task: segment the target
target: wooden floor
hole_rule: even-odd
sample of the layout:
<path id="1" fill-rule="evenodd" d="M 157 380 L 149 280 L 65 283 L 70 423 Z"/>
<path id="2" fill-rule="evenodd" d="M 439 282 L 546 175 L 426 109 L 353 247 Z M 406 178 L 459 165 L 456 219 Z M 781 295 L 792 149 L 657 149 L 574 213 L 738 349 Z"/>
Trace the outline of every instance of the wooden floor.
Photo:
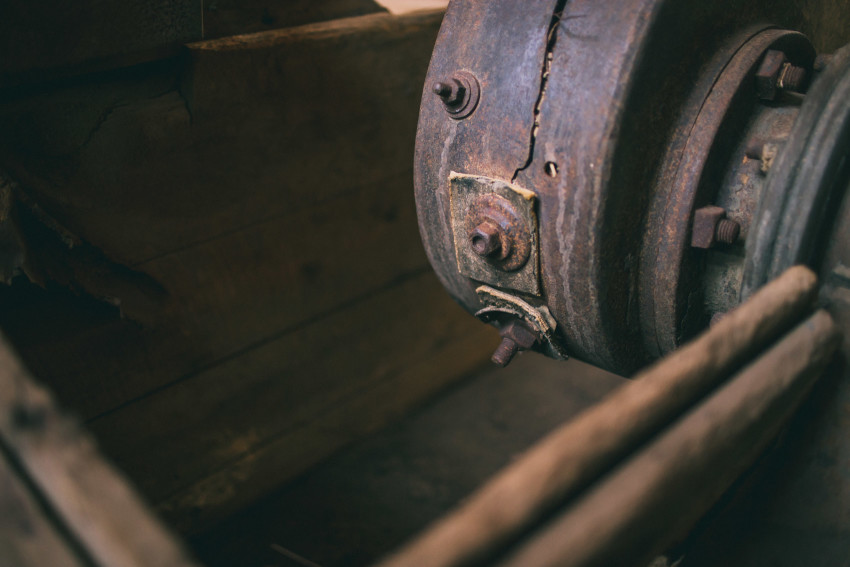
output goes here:
<path id="1" fill-rule="evenodd" d="M 575 361 L 555 362 L 535 354 L 523 354 L 506 369 L 486 368 L 397 424 L 347 449 L 268 498 L 190 541 L 200 560 L 209 567 L 287 567 L 300 565 L 345 566 L 367 565 L 400 544 L 466 497 L 474 488 L 551 429 L 596 402 L 621 383 L 623 379 Z"/>

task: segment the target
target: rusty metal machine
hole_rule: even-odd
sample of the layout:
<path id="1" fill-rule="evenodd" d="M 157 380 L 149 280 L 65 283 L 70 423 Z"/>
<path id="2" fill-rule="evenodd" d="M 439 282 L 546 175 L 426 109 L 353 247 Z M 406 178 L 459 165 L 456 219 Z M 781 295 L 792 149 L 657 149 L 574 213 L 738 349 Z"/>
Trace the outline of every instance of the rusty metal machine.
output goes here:
<path id="1" fill-rule="evenodd" d="M 711 562 L 704 549 L 685 556 L 685 565 L 762 565 L 845 564 L 850 553 L 848 415 L 850 376 L 840 364 L 850 351 L 850 201 L 850 46 L 817 52 L 830 32 L 833 47 L 847 42 L 846 4 L 796 1 L 555 0 L 515 1 L 455 0 L 450 4 L 434 51 L 422 98 L 415 159 L 415 189 L 421 235 L 431 262 L 446 289 L 469 313 L 499 329 L 502 339 L 491 359 L 503 366 L 520 350 L 534 350 L 558 359 L 573 357 L 626 376 L 664 356 L 616 393 L 544 439 L 455 510 L 392 557 L 385 565 L 643 565 L 689 535 L 688 531 L 766 450 L 811 390 L 812 381 L 829 365 L 830 387 L 809 408 L 806 439 L 779 469 L 788 469 L 783 489 L 770 494 L 775 506 L 749 523 L 766 527 L 749 550 Z M 793 327 L 769 314 L 810 303 L 815 296 L 820 309 L 805 321 L 802 308 Z"/>
<path id="2" fill-rule="evenodd" d="M 789 1 L 688 3 L 668 0 L 491 2 L 467 0 L 451 3 L 428 72 L 418 128 L 415 180 L 420 229 L 431 263 L 454 298 L 474 316 L 499 328 L 503 339 L 492 359 L 504 366 L 518 349 L 533 349 L 557 358 L 572 356 L 625 375 L 674 349 L 794 263 L 822 267 L 828 245 L 845 224 L 836 218 L 847 180 L 850 121 L 850 48 L 819 55 L 808 38 L 796 30 L 812 7 Z M 830 264 L 826 283 L 843 285 L 848 274 Z M 834 238 L 836 255 L 846 255 L 847 239 Z"/>

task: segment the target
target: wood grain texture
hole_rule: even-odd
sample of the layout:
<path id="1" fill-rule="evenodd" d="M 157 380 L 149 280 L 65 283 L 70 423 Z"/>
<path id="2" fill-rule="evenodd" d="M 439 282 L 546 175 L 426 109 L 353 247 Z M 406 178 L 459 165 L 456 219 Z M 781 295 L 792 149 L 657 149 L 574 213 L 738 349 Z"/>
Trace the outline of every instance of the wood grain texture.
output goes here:
<path id="1" fill-rule="evenodd" d="M 87 420 L 190 373 L 227 361 L 282 333 L 295 332 L 322 316 L 428 268 L 421 248 L 411 196 L 409 174 L 400 174 L 303 210 L 257 223 L 146 263 L 141 272 L 161 283 L 168 294 L 161 305 L 152 305 L 141 295 L 118 294 L 126 320 L 104 313 L 89 325 L 69 325 L 52 335 L 33 327 L 27 332 L 25 353 L 34 371 L 54 388 L 60 398 Z M 33 324 L 25 319 L 56 316 L 68 308 L 55 303 L 29 311 L 9 297 L 6 307 L 13 312 L 0 315 L 0 320 L 23 327 Z M 79 307 L 66 318 L 85 317 L 88 308 Z M 133 323 L 142 315 L 148 324 Z M 110 284 L 110 295 L 118 290 Z"/>
<path id="2" fill-rule="evenodd" d="M 138 73 L 110 84 L 80 85 L 0 105 L 0 162 L 37 203 L 71 232 L 123 265 L 133 266 L 270 218 L 303 210 L 358 188 L 382 184 L 386 178 L 411 172 L 413 147 L 422 84 L 442 12 L 397 17 L 381 14 L 191 44 L 185 68 L 164 70 L 150 76 Z"/>
<path id="3" fill-rule="evenodd" d="M 67 539 L 66 544 L 79 554 L 82 564 L 106 567 L 145 567 L 153 565 L 188 567 L 195 564 L 159 522 L 120 474 L 103 460 L 89 436 L 80 429 L 76 422 L 59 412 L 48 393 L 33 382 L 3 337 L 0 341 L 0 438 L 4 456 L 14 460 L 16 472 L 24 476 L 28 491 L 51 516 Z M 56 553 L 57 539 L 45 533 L 45 544 L 37 553 Z M 15 545 L 26 546 L 26 540 L 22 539 Z M 50 562 L 25 565 L 54 565 Z M 8 517 L 9 511 L 4 507 L 3 516 Z"/>
<path id="4" fill-rule="evenodd" d="M 502 565 L 506 567 L 540 566 L 583 567 L 616 565 L 627 566 L 647 565 L 654 557 L 682 538 L 743 471 L 753 463 L 801 403 L 834 355 L 841 342 L 841 334 L 826 311 L 818 311 L 794 329 L 631 458 L 596 483 L 576 501 L 520 546 Z"/>
<path id="5" fill-rule="evenodd" d="M 190 544 L 207 567 L 262 567 L 281 564 L 280 554 L 268 547 L 271 541 L 324 567 L 349 567 L 369 564 L 443 515 L 533 443 L 622 384 L 626 380 L 573 360 L 555 361 L 533 352 L 518 355 L 507 368 L 489 365 L 419 409 L 406 413 L 399 421 L 339 452 L 255 505 L 234 514 L 208 532 L 190 540 Z"/>
<path id="6" fill-rule="evenodd" d="M 309 23 L 357 16 L 384 11 L 382 7 L 372 0 L 325 0 L 318 2 L 311 0 L 207 0 L 203 6 L 204 39 L 218 38 L 238 34 L 244 34 L 303 25 Z"/>
<path id="7" fill-rule="evenodd" d="M 459 377 L 483 364 L 496 337 L 494 331 L 469 318 L 458 306 L 446 305 L 445 293 L 432 273 L 425 272 L 290 333 L 286 333 L 247 353 L 167 387 L 90 423 L 105 449 L 138 482 L 140 487 L 180 529 L 193 532 L 280 484 L 352 440 L 387 423 Z"/>
<path id="8" fill-rule="evenodd" d="M 37 500 L 27 489 L 23 481 L 13 471 L 4 457 L 0 455 L 0 535 L 0 564 L 9 567 L 35 567 L 40 566 L 63 567 L 83 567 L 84 563 L 76 555 L 59 533 L 41 508 Z"/>
<path id="9" fill-rule="evenodd" d="M 202 38 L 201 0 L 130 0 L 119 2 L 100 0 L 86 0 L 70 3 L 53 0 L 30 2 L 26 0 L 5 0 L 0 6 L 0 87 L 55 78 L 59 75 L 114 68 L 175 55 L 182 43 Z"/>
<path id="10" fill-rule="evenodd" d="M 172 69 L 98 85 L 81 85 L 7 104 L 0 112 L 5 127 L 0 162 L 16 174 L 32 201 L 107 259 L 156 280 L 165 291 L 166 300 L 156 304 L 109 281 L 83 282 L 73 278 L 66 285 L 119 304 L 124 318 L 148 324 L 141 327 L 107 319 L 92 327 L 70 327 L 65 335 L 48 342 L 31 332 L 28 362 L 84 418 L 94 417 L 186 374 L 228 358 L 427 266 L 417 233 L 411 193 L 411 159 L 421 83 L 441 14 L 410 17 L 371 16 L 200 44 L 192 50 L 202 52 L 181 74 L 191 77 L 192 113 L 175 85 L 181 73 Z M 29 240 L 42 246 L 49 235 L 38 233 Z M 105 346 L 91 353 L 92 343 Z"/>
<path id="11" fill-rule="evenodd" d="M 0 290 L 1 318 L 29 364 L 72 409 L 88 421 L 106 450 L 168 518 L 183 529 L 194 530 L 262 495 L 358 436 L 384 424 L 486 360 L 495 335 L 453 304 L 430 272 L 417 229 L 412 191 L 412 153 L 421 86 L 442 12 L 397 17 L 381 14 L 191 44 L 183 61 L 91 84 L 83 83 L 0 104 L 0 122 L 9 132 L 0 141 L 0 162 L 17 182 L 28 250 L 42 259 L 26 268 L 49 288 Z M 59 235 L 43 228 L 44 214 L 63 230 Z"/>
<path id="12" fill-rule="evenodd" d="M 642 372 L 603 401 L 557 429 L 533 447 L 521 458 L 494 477 L 461 506 L 381 563 L 381 567 L 401 567 L 407 565 L 443 567 L 463 565 L 479 560 L 508 543 L 530 524 L 579 491 L 690 407 L 797 321 L 810 309 L 817 293 L 817 277 L 807 268 L 795 267 L 761 290 L 748 302 L 732 311 L 708 332 Z"/>

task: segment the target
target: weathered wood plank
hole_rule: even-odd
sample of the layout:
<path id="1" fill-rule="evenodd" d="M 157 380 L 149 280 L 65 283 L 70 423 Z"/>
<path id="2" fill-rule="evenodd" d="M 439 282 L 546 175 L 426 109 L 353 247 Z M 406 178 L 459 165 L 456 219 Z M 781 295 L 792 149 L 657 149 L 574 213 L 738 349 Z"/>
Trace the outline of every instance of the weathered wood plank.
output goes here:
<path id="1" fill-rule="evenodd" d="M 297 327 L 409 274 L 423 270 L 428 265 L 419 239 L 408 174 L 402 174 L 295 213 L 277 217 L 152 261 L 141 267 L 149 276 L 168 284 L 168 297 L 148 328 L 104 314 L 97 326 L 81 328 L 71 325 L 57 337 L 34 327 L 22 341 L 26 358 L 63 401 L 86 420 L 189 373 L 232 357 L 255 344 Z M 51 316 L 49 306 L 40 311 L 19 313 L 17 328 L 31 326 Z M 135 304 L 125 295 L 121 308 L 131 320 L 144 316 L 149 307 L 144 300 Z M 0 319 L 10 322 L 11 314 L 2 314 Z M 73 320 L 85 312 L 67 317 Z"/>
<path id="2" fill-rule="evenodd" d="M 277 215 L 311 207 L 316 203 L 410 170 L 421 89 L 442 12 L 397 17 L 380 14 L 193 44 L 179 90 L 174 90 L 175 77 L 128 78 L 117 86 L 91 85 L 71 87 L 0 107 L 0 162 L 41 207 L 77 236 L 120 264 L 132 266 Z"/>
<path id="3" fill-rule="evenodd" d="M 182 548 L 151 514 L 146 506 L 120 475 L 102 459 L 90 438 L 70 419 L 61 414 L 55 407 L 49 394 L 34 383 L 4 339 L 0 339 L 0 439 L 4 452 L 14 458 L 19 474 L 26 474 L 28 490 L 35 492 L 67 535 L 85 555 L 85 563 L 104 567 L 139 566 L 187 566 L 194 565 Z"/>
<path id="4" fill-rule="evenodd" d="M 203 9 L 204 39 L 218 38 L 231 35 L 252 33 L 274 29 L 295 27 L 309 23 L 357 16 L 384 11 L 381 6 L 372 0 L 323 0 L 319 2 L 312 0 L 288 0 L 284 2 L 270 2 L 263 0 L 211 0 L 204 3 Z"/>
<path id="5" fill-rule="evenodd" d="M 410 175 L 406 172 L 354 190 L 342 196 L 301 211 L 271 219 L 185 250 L 157 258 L 137 267 L 161 282 L 168 282 L 169 306 L 178 314 L 180 327 L 192 340 L 214 352 L 221 359 L 288 329 L 293 329 L 407 275 L 427 269 L 428 264 L 420 240 L 412 200 Z"/>
<path id="6" fill-rule="evenodd" d="M 59 0 L 43 0 L 36 2 L 25 0 L 4 0 L 0 5 L 0 87 L 36 80 L 55 79 L 58 74 L 75 72 L 69 66 L 79 67 L 76 71 L 100 70 L 175 55 L 182 43 L 202 38 L 201 0 L 126 0 L 119 2 L 104 0 L 80 0 L 70 3 Z"/>
<path id="7" fill-rule="evenodd" d="M 553 361 L 533 352 L 519 355 L 506 369 L 490 365 L 419 409 L 406 413 L 399 421 L 321 463 L 281 489 L 188 542 L 208 567 L 259 566 L 278 564 L 280 555 L 268 547 L 271 541 L 325 567 L 367 566 L 444 514 L 523 451 L 560 424 L 589 407 L 623 383 L 624 379 L 575 361 Z"/>
<path id="8" fill-rule="evenodd" d="M 501 567 L 583 567 L 617 565 L 646 565 L 654 557 L 685 537 L 699 519 L 756 459 L 799 406 L 834 355 L 842 340 L 841 333 L 828 314 L 822 309 L 801 323 L 717 390 L 634 455 L 590 487 L 587 491 L 514 550 L 505 561 L 496 563 Z"/>
<path id="9" fill-rule="evenodd" d="M 510 541 L 566 499 L 572 497 L 675 419 L 802 318 L 811 307 L 817 295 L 817 277 L 806 267 L 794 267 L 760 291 L 748 302 L 733 310 L 708 332 L 642 372 L 603 401 L 557 429 L 533 447 L 521 458 L 501 472 L 456 510 L 382 563 L 381 567 L 401 567 L 408 565 L 439 567 L 456 567 L 480 560 Z"/>
<path id="10" fill-rule="evenodd" d="M 143 328 L 109 318 L 92 327 L 69 327 L 67 334 L 47 340 L 35 331 L 18 344 L 26 359 L 63 400 L 87 419 L 303 323 L 426 265 L 416 228 L 411 187 L 411 157 L 420 86 L 440 17 L 439 13 L 406 18 L 372 16 L 201 44 L 191 70 L 193 113 L 173 87 L 176 77 L 169 73 L 96 86 L 82 86 L 7 105 L 0 113 L 10 135 L 0 163 L 11 164 L 42 209 L 51 212 L 81 240 L 160 283 L 167 299 L 159 306 L 110 278 L 67 284 L 119 303 L 126 318 L 148 324 Z M 344 79 L 349 73 L 362 78 L 386 76 L 372 103 L 364 97 L 374 85 Z M 299 77 L 298 89 L 291 89 L 289 77 Z M 329 71 L 318 75 L 311 70 L 323 64 Z"/>
<path id="11" fill-rule="evenodd" d="M 418 236 L 412 194 L 411 157 L 421 86 L 442 13 L 399 17 L 376 15 L 190 45 L 187 67 L 95 86 L 83 84 L 0 107 L 0 123 L 11 134 L 0 141 L 0 164 L 9 168 L 29 200 L 71 232 L 79 244 L 69 251 L 56 244 L 42 256 L 58 261 L 65 284 L 118 304 L 128 320 L 88 299 L 55 301 L 55 291 L 16 308 L 14 288 L 5 301 L 18 323 L 17 341 L 35 368 L 91 424 L 108 452 L 181 527 L 191 529 L 262 494 L 364 432 L 376 428 L 486 359 L 493 333 L 453 305 L 429 270 Z M 137 278 L 147 278 L 163 289 L 155 301 L 131 288 Z M 105 269 L 81 269 L 80 250 L 103 259 Z M 41 231 L 28 243 L 47 247 Z"/>
<path id="12" fill-rule="evenodd" d="M 84 567 L 83 563 L 57 531 L 46 516 L 34 497 L 27 489 L 24 483 L 12 470 L 2 454 L 0 456 L 0 564 L 6 567 Z"/>
<path id="13" fill-rule="evenodd" d="M 184 380 L 90 423 L 107 453 L 115 459 L 149 497 L 183 529 L 194 529 L 211 518 L 237 508 L 301 471 L 344 444 L 385 423 L 434 392 L 484 362 L 496 338 L 493 330 L 475 321 L 450 301 L 432 273 L 426 272 L 293 332 L 283 335 L 239 357 Z"/>

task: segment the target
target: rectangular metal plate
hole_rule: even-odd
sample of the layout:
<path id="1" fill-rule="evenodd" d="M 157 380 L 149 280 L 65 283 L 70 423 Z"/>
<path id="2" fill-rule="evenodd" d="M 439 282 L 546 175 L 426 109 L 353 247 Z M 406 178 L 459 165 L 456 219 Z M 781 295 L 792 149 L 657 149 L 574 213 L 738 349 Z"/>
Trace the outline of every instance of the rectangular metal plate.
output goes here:
<path id="1" fill-rule="evenodd" d="M 450 177 L 450 197 L 451 219 L 458 270 L 463 275 L 484 283 L 504 289 L 535 295 L 540 294 L 539 275 L 538 229 L 535 209 L 536 195 L 532 192 L 504 181 L 484 177 L 451 172 Z M 477 255 L 470 244 L 470 231 L 475 228 L 481 204 L 493 195 L 500 197 L 507 201 L 524 235 L 523 244 L 530 247 L 527 260 L 522 266 L 512 270 L 506 270 L 496 261 L 492 261 Z"/>

